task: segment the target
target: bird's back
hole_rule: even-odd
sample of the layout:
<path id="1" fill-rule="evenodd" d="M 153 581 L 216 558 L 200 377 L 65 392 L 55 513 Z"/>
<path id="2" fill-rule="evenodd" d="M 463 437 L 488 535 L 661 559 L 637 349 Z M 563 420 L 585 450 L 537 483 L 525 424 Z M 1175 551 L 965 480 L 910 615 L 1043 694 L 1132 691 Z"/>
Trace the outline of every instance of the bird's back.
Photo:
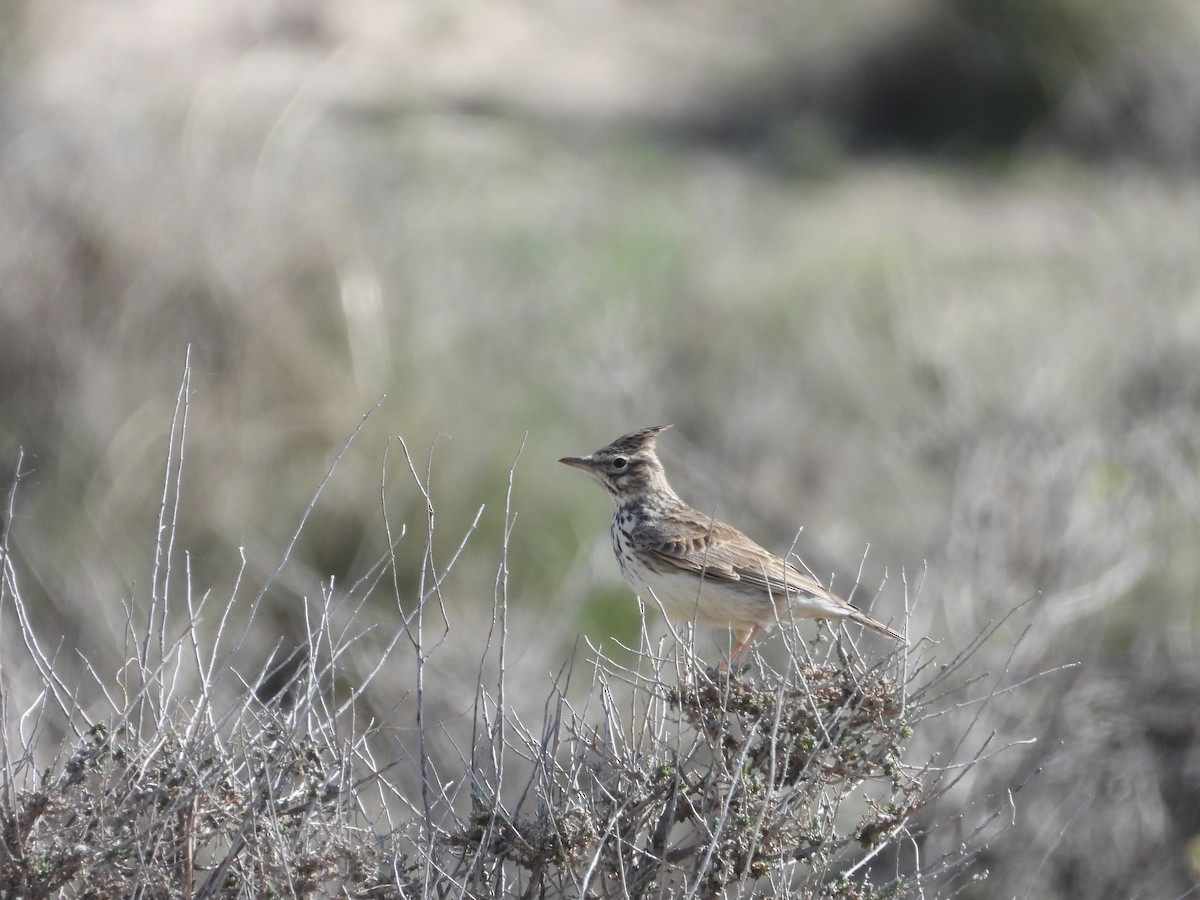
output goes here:
<path id="1" fill-rule="evenodd" d="M 648 585 L 670 614 L 704 623 L 742 627 L 769 623 L 790 606 L 801 617 L 844 616 L 847 604 L 807 574 L 778 557 L 730 525 L 679 502 L 654 510 L 635 504 L 617 509 L 614 519 L 614 547 L 627 580 L 637 590 Z"/>

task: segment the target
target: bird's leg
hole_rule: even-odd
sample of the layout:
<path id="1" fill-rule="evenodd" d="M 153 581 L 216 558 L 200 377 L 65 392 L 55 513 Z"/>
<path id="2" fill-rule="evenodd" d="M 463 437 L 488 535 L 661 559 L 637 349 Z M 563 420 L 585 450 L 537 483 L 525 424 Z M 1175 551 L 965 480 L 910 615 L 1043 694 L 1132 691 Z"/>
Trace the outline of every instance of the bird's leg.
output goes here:
<path id="1" fill-rule="evenodd" d="M 728 659 L 722 662 L 719 667 L 719 671 L 729 670 L 736 672 L 741 668 L 753 642 L 763 630 L 761 625 L 756 625 L 749 629 L 734 632 L 736 642 L 730 651 Z"/>

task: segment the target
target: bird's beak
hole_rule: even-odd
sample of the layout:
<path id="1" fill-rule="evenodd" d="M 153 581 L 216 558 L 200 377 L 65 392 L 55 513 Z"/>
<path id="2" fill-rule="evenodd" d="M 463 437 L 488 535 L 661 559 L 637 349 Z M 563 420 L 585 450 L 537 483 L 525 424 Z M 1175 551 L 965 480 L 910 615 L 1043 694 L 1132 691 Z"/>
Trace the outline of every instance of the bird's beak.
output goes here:
<path id="1" fill-rule="evenodd" d="M 560 459 L 559 462 L 584 471 L 591 472 L 594 468 L 593 461 L 589 455 L 584 457 L 565 457 Z"/>

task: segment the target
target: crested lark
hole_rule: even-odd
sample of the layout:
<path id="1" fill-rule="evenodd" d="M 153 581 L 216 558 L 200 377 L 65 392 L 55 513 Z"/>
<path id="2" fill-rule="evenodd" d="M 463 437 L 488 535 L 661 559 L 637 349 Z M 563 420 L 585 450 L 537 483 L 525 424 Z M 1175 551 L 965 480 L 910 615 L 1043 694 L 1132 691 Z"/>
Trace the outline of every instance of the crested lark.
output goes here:
<path id="1" fill-rule="evenodd" d="M 559 461 L 592 474 L 613 497 L 615 508 L 611 528 L 613 548 L 625 579 L 636 593 L 649 592 L 669 615 L 680 620 L 730 627 L 736 640 L 726 664 L 739 669 L 758 634 L 787 615 L 820 619 L 848 619 L 903 643 L 904 636 L 866 615 L 806 574 L 757 544 L 740 531 L 689 506 L 670 487 L 654 448 L 658 434 L 670 426 L 653 426 L 626 435 L 588 456 L 563 458 Z"/>

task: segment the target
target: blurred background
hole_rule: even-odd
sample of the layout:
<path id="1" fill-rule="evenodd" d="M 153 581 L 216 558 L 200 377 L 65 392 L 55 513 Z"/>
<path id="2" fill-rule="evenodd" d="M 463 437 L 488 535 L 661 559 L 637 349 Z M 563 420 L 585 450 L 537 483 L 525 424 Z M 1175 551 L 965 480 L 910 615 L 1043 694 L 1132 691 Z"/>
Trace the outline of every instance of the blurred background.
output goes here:
<path id="1" fill-rule="evenodd" d="M 1022 676 L 1078 660 L 1083 665 L 1031 683 L 986 720 L 1004 739 L 1039 739 L 974 774 L 939 815 L 947 818 L 1041 770 L 1016 797 L 1015 823 L 978 861 L 991 875 L 979 897 L 1184 897 L 1200 881 L 1200 6 L 1185 0 L 950 0 L 727 3 L 339 0 L 7 1 L 0 9 L 0 465 L 9 484 L 22 451 L 26 473 L 7 526 L 26 601 L 72 667 L 77 648 L 100 666 L 120 666 L 126 608 L 145 604 L 173 409 L 189 345 L 193 375 L 178 543 L 189 550 L 195 591 L 230 592 L 244 551 L 249 585 L 264 583 L 339 447 L 380 396 L 387 396 L 338 467 L 259 619 L 264 648 L 305 634 L 297 599 L 354 579 L 385 549 L 381 488 L 393 522 L 422 523 L 425 507 L 388 436 L 402 435 L 422 466 L 430 448 L 439 558 L 446 559 L 485 504 L 446 601 L 451 620 L 473 647 L 491 614 L 508 470 L 518 453 L 508 565 L 512 628 L 535 681 L 562 664 L 581 633 L 609 649 L 636 636 L 636 611 L 608 549 L 608 497 L 556 458 L 591 451 L 632 428 L 673 421 L 659 448 L 678 492 L 780 551 L 791 545 L 843 594 L 859 581 L 884 621 L 902 615 L 901 572 L 921 587 L 911 626 L 955 653 L 992 620 L 1033 599 L 979 655 L 979 668 Z M 416 539 L 399 550 L 415 577 L 421 553 Z M 396 618 L 395 600 L 379 603 L 380 622 Z M 447 676 L 447 709 L 464 704 Z"/>

